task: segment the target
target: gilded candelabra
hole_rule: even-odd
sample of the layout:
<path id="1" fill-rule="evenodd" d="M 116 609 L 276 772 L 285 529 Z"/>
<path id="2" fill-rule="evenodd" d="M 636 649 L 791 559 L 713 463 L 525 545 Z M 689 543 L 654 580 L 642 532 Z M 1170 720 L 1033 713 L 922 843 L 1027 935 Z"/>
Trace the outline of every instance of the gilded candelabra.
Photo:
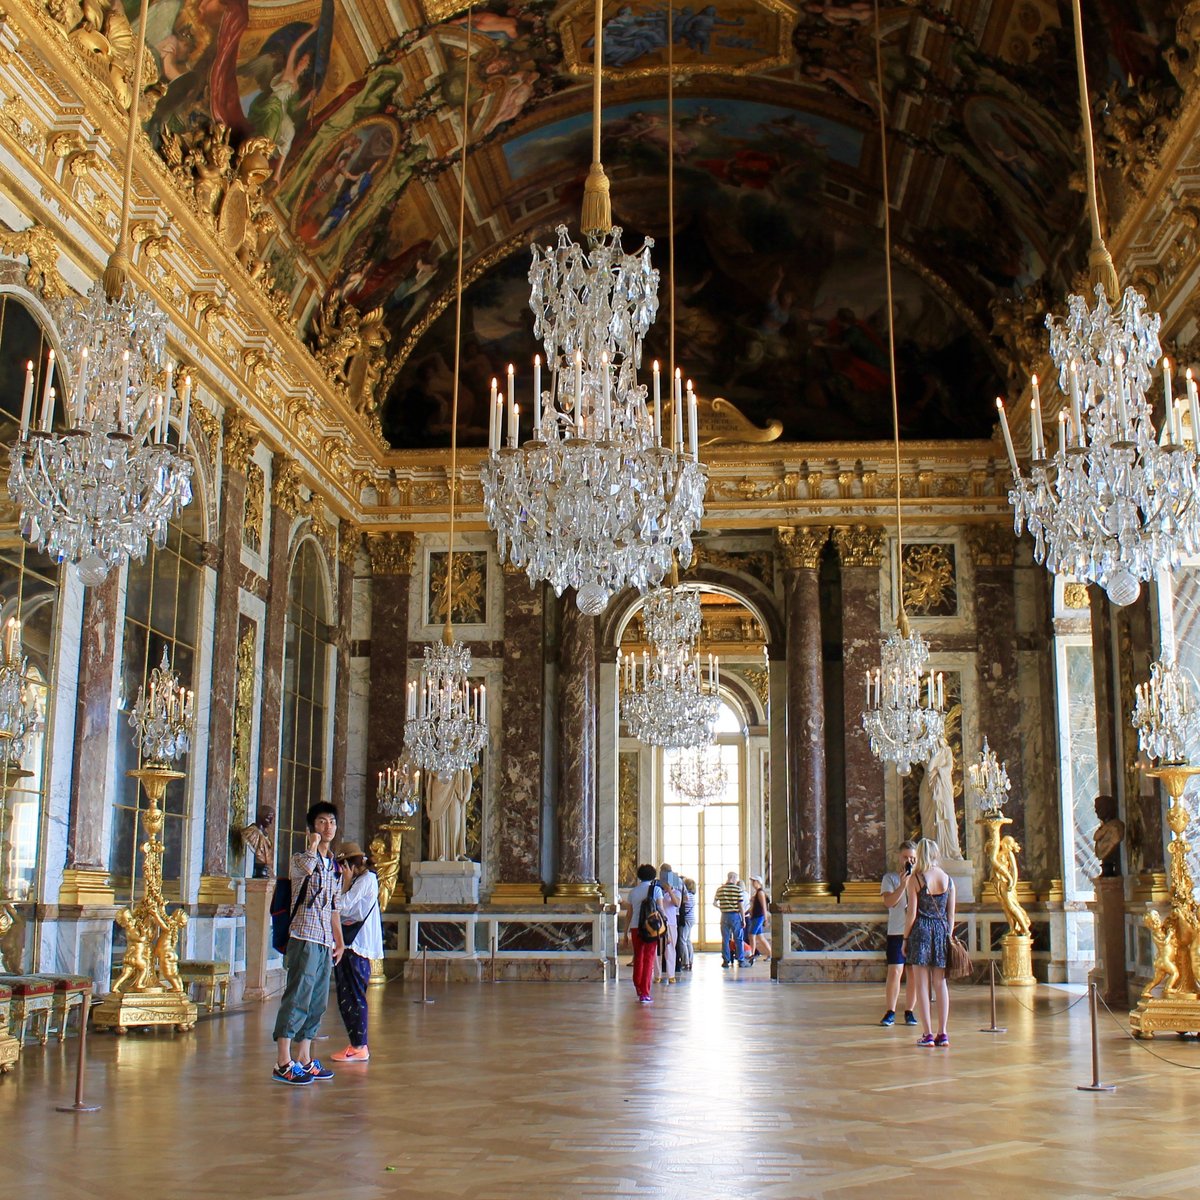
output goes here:
<path id="1" fill-rule="evenodd" d="M 11 837 L 12 811 L 9 801 L 11 791 L 23 779 L 31 776 L 32 772 L 24 769 L 11 758 L 11 735 L 0 729 L 0 755 L 4 755 L 0 767 L 0 868 L 0 961 L 7 972 L 20 973 L 20 941 L 21 918 L 11 901 L 12 875 L 11 866 L 15 848 Z M 20 1041 L 11 1035 L 5 1027 L 0 1026 L 0 1074 L 8 1073 L 19 1058 Z"/>
<path id="2" fill-rule="evenodd" d="M 198 1007 L 187 998 L 179 970 L 179 940 L 188 919 L 184 908 L 169 912 L 163 895 L 162 862 L 165 848 L 161 837 L 165 818 L 163 802 L 168 784 L 185 776 L 171 764 L 189 748 L 194 716 L 194 695 L 182 688 L 164 650 L 162 664 L 152 672 L 149 691 L 142 689 L 130 718 L 135 740 L 143 755 L 143 765 L 127 774 L 139 781 L 149 802 L 141 817 L 146 837 L 139 847 L 143 856 L 143 895 L 118 913 L 116 919 L 126 932 L 126 950 L 112 992 L 92 1011 L 95 1028 L 111 1028 L 121 1035 L 131 1026 L 172 1026 L 181 1033 L 195 1027 Z"/>
<path id="3" fill-rule="evenodd" d="M 1190 849 L 1187 834 L 1191 816 L 1182 798 L 1189 779 L 1200 774 L 1200 768 L 1181 763 L 1165 763 L 1144 773 L 1163 782 L 1170 798 L 1167 820 L 1173 837 L 1169 846 L 1169 913 L 1149 910 L 1143 919 L 1154 943 L 1154 973 L 1130 1016 L 1130 1025 L 1138 1037 L 1150 1038 L 1159 1031 L 1200 1032 L 1200 911 L 1195 900 L 1194 885 L 1187 858 Z M 1161 984 L 1161 995 L 1152 994 Z"/>
<path id="4" fill-rule="evenodd" d="M 369 850 L 378 881 L 378 907 L 381 914 L 387 912 L 396 893 L 400 878 L 402 841 L 404 834 L 415 829 L 408 819 L 414 815 L 419 805 L 421 772 L 415 765 L 413 757 L 406 749 L 395 763 L 379 774 L 377 796 L 379 810 L 386 819 L 370 843 Z M 383 959 L 373 959 L 369 983 L 375 987 L 386 982 Z M 399 898 L 404 900 L 404 891 L 400 889 Z"/>
<path id="5" fill-rule="evenodd" d="M 1019 871 L 1017 857 L 1021 847 L 1014 837 L 1002 833 L 1004 827 L 1012 823 L 997 807 L 980 816 L 979 822 L 985 829 L 985 848 L 992 870 L 989 882 L 1009 925 L 1009 932 L 1002 937 L 1002 973 L 1007 986 L 1034 986 L 1037 981 L 1032 969 L 1032 951 L 1031 924 L 1028 914 L 1018 899 Z"/>

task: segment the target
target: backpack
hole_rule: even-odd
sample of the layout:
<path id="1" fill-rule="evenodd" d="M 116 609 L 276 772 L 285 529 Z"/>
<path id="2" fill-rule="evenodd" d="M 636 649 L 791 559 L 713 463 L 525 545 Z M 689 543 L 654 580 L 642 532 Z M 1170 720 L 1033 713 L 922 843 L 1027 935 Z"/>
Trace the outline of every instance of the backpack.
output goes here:
<path id="1" fill-rule="evenodd" d="M 654 881 L 640 907 L 637 930 L 644 941 L 654 941 L 665 935 L 667 931 L 666 919 L 657 907 L 656 901 L 657 893 L 660 888 L 659 882 Z"/>
<path id="2" fill-rule="evenodd" d="M 288 946 L 290 934 L 290 924 L 304 898 L 308 883 L 307 876 L 293 906 L 292 899 L 292 887 L 290 877 L 279 877 L 276 881 L 270 904 L 271 936 L 272 947 L 281 955 L 285 954 Z"/>

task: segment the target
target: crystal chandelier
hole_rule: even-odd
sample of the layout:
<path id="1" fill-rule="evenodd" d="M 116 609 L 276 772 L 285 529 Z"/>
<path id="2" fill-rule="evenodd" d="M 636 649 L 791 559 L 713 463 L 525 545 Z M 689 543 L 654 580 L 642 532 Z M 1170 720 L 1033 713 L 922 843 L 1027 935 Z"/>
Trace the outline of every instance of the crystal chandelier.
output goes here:
<path id="1" fill-rule="evenodd" d="M 44 723 L 36 688 L 28 679 L 28 661 L 23 655 L 21 640 L 21 622 L 14 617 L 6 623 L 3 641 L 3 659 L 0 665 L 0 741 L 3 745 L 3 753 L 8 765 L 19 765 L 27 749 L 27 737 L 43 728 Z"/>
<path id="2" fill-rule="evenodd" d="M 919 632 L 911 630 L 902 610 L 898 624 L 882 645 L 880 668 L 866 673 L 867 708 L 863 716 L 863 726 L 869 736 L 871 752 L 883 761 L 895 763 L 900 774 L 908 775 L 914 762 L 926 762 L 944 738 L 944 681 L 941 673 L 924 673 L 930 650 Z"/>
<path id="3" fill-rule="evenodd" d="M 980 814 L 984 819 L 1001 817 L 1003 805 L 1011 787 L 1005 765 L 990 748 L 985 737 L 979 760 L 967 768 L 972 788 L 979 799 Z"/>
<path id="4" fill-rule="evenodd" d="M 377 801 L 379 811 L 390 820 L 403 820 L 413 815 L 417 810 L 419 802 L 420 780 L 420 770 L 416 768 L 410 751 L 405 750 L 394 763 L 378 774 Z"/>
<path id="5" fill-rule="evenodd" d="M 693 653 L 688 645 L 675 644 L 642 652 L 640 664 L 636 655 L 618 656 L 618 676 L 622 682 L 621 715 L 632 736 L 647 744 L 669 748 L 696 747 L 711 744 L 719 710 L 719 663 L 711 653 L 703 665 L 699 653 Z"/>
<path id="6" fill-rule="evenodd" d="M 728 780 L 727 771 L 722 761 L 719 748 L 711 744 L 683 751 L 677 755 L 669 770 L 669 779 L 672 788 L 696 807 L 704 807 L 717 799 L 724 793 Z"/>
<path id="7" fill-rule="evenodd" d="M 1184 763 L 1188 758 L 1188 744 L 1195 735 L 1197 723 L 1197 695 L 1196 682 L 1190 673 L 1168 659 L 1152 662 L 1149 682 L 1136 685 L 1132 723 L 1138 734 L 1139 748 L 1147 755 L 1165 764 Z"/>
<path id="8" fill-rule="evenodd" d="M 1070 295 L 1066 319 L 1047 315 L 1051 356 L 1058 371 L 1059 389 L 1070 405 L 1059 414 L 1058 448 L 1051 454 L 1044 443 L 1040 391 L 1034 377 L 1031 410 L 1031 460 L 1028 477 L 1019 469 L 1002 401 L 997 404 L 1015 486 L 1009 492 L 1018 535 L 1027 526 L 1034 537 L 1034 554 L 1049 570 L 1103 586 L 1112 604 L 1128 605 L 1138 598 L 1140 583 L 1166 567 L 1174 567 L 1200 543 L 1197 446 L 1185 446 L 1179 409 L 1172 397 L 1169 365 L 1164 361 L 1165 420 L 1162 438 L 1157 437 L 1147 396 L 1160 355 L 1158 314 L 1146 312 L 1146 299 L 1131 287 L 1120 296 L 1115 268 L 1102 238 L 1096 193 L 1094 153 L 1079 0 L 1073 0 L 1076 58 L 1086 157 L 1086 180 L 1092 235 L 1089 263 L 1095 288 L 1095 307 L 1081 295 Z M 1194 440 L 1200 427 L 1194 385 L 1188 378 Z"/>
<path id="9" fill-rule="evenodd" d="M 460 177 L 455 346 L 451 423 L 451 457 L 449 487 L 449 528 L 445 602 L 446 620 L 441 643 L 425 647 L 420 679 L 409 684 L 404 739 L 405 754 L 416 768 L 434 772 L 442 782 L 473 764 L 488 740 L 485 686 L 470 684 L 471 653 L 465 645 L 455 639 L 452 626 L 454 586 L 454 549 L 457 483 L 457 428 L 461 357 L 464 241 L 473 8 L 468 8 L 466 32 L 467 45 L 460 145 Z"/>
<path id="10" fill-rule="evenodd" d="M 195 714 L 194 693 L 182 687 L 179 677 L 170 665 L 168 650 L 164 647 L 161 664 L 151 671 L 149 691 L 140 687 L 137 700 L 128 720 L 134 731 L 134 743 L 139 746 L 142 756 L 150 764 L 161 766 L 175 761 L 190 750 Z"/>
<path id="11" fill-rule="evenodd" d="M 673 564 L 671 584 L 650 590 L 647 595 L 641 613 L 643 626 L 648 642 L 658 647 L 676 644 L 694 645 L 701 631 L 701 611 L 700 594 L 694 587 L 680 586 L 676 573 L 677 569 Z"/>
<path id="12" fill-rule="evenodd" d="M 175 398 L 165 360 L 167 319 L 154 300 L 128 282 L 131 178 L 144 55 L 147 0 L 142 0 L 128 128 L 120 235 L 102 277 L 84 297 L 69 295 L 57 304 L 55 314 L 70 376 L 60 398 L 69 429 L 55 434 L 53 426 L 58 395 L 54 386 L 55 353 L 50 352 L 37 427 L 33 427 L 33 363 L 28 364 L 19 438 L 10 448 L 9 496 L 20 506 L 22 536 L 52 558 L 76 564 L 84 584 L 101 583 L 112 567 L 145 554 L 148 542 L 164 546 L 169 520 L 191 501 L 192 464 L 185 456 L 190 378 Z M 168 445 L 170 411 L 178 397 L 180 424 L 179 447 Z"/>
<path id="13" fill-rule="evenodd" d="M 875 48 L 880 136 L 889 365 L 895 472 L 896 574 L 899 608 L 896 627 L 881 646 L 881 668 L 866 672 L 866 706 L 862 719 L 872 753 L 882 761 L 894 763 L 900 775 L 908 775 L 914 762 L 926 762 L 944 738 L 944 691 L 942 674 L 924 676 L 930 650 L 919 632 L 911 630 L 904 608 L 904 570 L 900 442 L 896 365 L 890 200 L 886 127 L 886 100 L 882 80 L 882 37 L 877 6 L 875 12 Z"/>
<path id="14" fill-rule="evenodd" d="M 593 161 L 585 188 L 582 229 L 588 247 L 572 241 L 565 226 L 557 227 L 557 245 L 534 249 L 530 276 L 534 331 L 545 347 L 551 387 L 543 393 L 540 358 L 535 358 L 530 439 L 521 445 L 521 410 L 514 397 L 514 369 L 508 370 L 508 398 L 493 389 L 488 456 L 481 469 L 485 514 L 497 537 L 500 558 L 525 569 L 531 581 L 547 580 L 558 594 L 572 586 L 580 610 L 589 616 L 603 612 L 613 592 L 632 586 L 642 590 L 662 580 L 676 551 L 688 562 L 692 536 L 702 517 L 708 470 L 698 461 L 696 400 L 689 388 L 686 439 L 682 377 L 676 370 L 669 442 L 664 441 L 660 371 L 654 366 L 652 407 L 644 384 L 637 383 L 643 340 L 657 313 L 658 272 L 651 267 L 649 239 L 635 256 L 624 253 L 621 228 L 612 226 L 607 179 L 600 161 L 602 49 L 602 4 L 596 3 L 594 48 Z"/>

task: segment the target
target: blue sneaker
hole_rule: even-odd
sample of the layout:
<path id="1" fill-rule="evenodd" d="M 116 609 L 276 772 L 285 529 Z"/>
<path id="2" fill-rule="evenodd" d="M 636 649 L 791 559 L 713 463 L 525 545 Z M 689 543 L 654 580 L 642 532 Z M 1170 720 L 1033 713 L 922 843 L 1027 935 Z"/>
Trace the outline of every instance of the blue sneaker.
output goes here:
<path id="1" fill-rule="evenodd" d="M 310 1080 L 322 1081 L 334 1079 L 334 1072 L 322 1066 L 320 1060 L 314 1059 L 310 1063 L 300 1066 L 299 1069 L 307 1074 Z"/>
<path id="2" fill-rule="evenodd" d="M 919 1023 L 912 1010 L 906 1010 L 904 1016 L 905 1024 L 909 1026 L 915 1026 Z"/>
<path id="3" fill-rule="evenodd" d="M 313 1083 L 313 1077 L 303 1068 L 295 1062 L 290 1062 L 285 1068 L 277 1064 L 273 1067 L 272 1078 L 277 1082 L 292 1085 L 307 1085 Z"/>
<path id="4" fill-rule="evenodd" d="M 889 1027 L 895 1025 L 895 1014 L 893 1010 L 888 1010 L 878 1024 Z"/>

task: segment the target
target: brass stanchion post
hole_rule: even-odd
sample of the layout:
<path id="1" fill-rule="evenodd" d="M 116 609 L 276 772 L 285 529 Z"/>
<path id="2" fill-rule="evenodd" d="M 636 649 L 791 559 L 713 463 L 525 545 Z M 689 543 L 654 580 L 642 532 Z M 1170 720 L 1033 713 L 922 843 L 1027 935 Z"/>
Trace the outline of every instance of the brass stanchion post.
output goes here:
<path id="1" fill-rule="evenodd" d="M 991 958 L 989 965 L 990 1026 L 979 1030 L 982 1032 L 996 1034 L 1008 1032 L 1006 1027 L 998 1027 L 996 1023 L 997 1012 L 996 1007 L 995 960 Z"/>
<path id="2" fill-rule="evenodd" d="M 422 994 L 421 999 L 413 1002 L 420 1004 L 432 1004 L 436 1002 L 428 997 L 428 945 L 422 946 Z"/>
<path id="3" fill-rule="evenodd" d="M 1100 1075 L 1098 1033 L 1098 1019 L 1097 986 L 1094 981 L 1089 984 L 1089 1003 L 1091 1023 L 1092 1081 L 1089 1085 L 1077 1085 L 1077 1090 L 1081 1090 L 1101 1092 L 1112 1092 L 1116 1090 L 1115 1085 L 1108 1085 L 1101 1082 Z"/>
<path id="4" fill-rule="evenodd" d="M 86 1061 L 87 1032 L 90 1013 L 90 994 L 85 992 L 83 997 L 80 1020 L 80 1033 L 77 1060 L 75 1095 L 74 1103 L 69 1105 L 56 1106 L 56 1111 L 72 1113 L 95 1112 L 102 1106 L 95 1104 L 85 1104 L 84 1099 L 84 1085 Z"/>

